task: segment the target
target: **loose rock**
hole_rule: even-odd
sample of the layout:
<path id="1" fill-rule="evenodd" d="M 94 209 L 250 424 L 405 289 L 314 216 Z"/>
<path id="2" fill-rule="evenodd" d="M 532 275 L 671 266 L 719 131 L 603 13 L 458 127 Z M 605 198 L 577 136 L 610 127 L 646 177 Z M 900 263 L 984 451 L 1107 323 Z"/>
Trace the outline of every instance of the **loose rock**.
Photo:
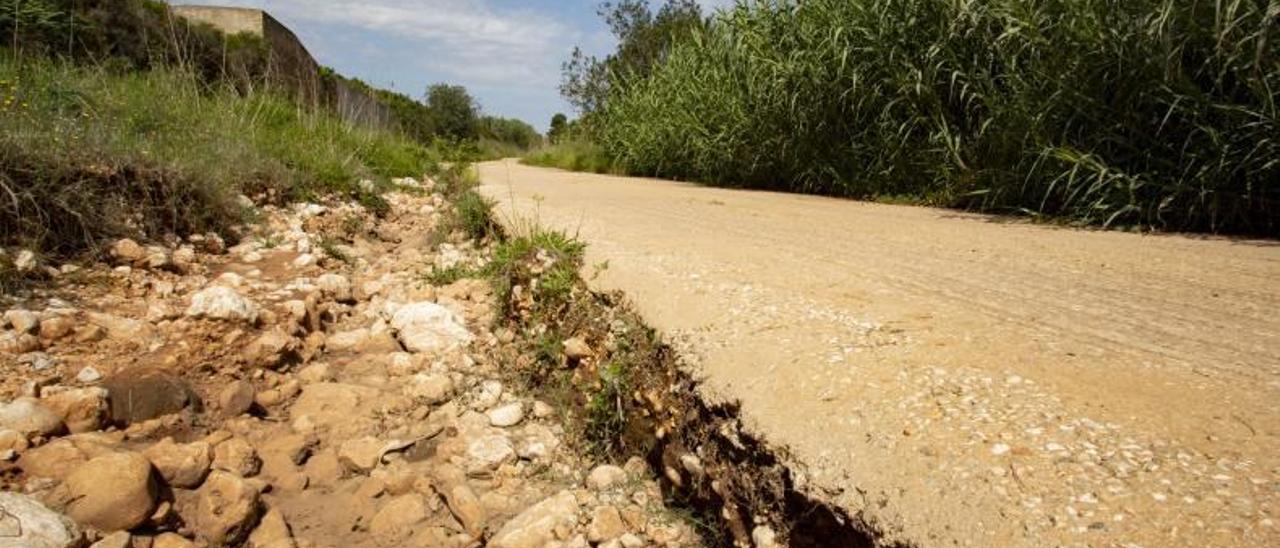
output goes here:
<path id="1" fill-rule="evenodd" d="M 504 436 L 496 435 L 482 436 L 467 445 L 467 456 L 472 460 L 468 472 L 492 471 L 503 465 L 513 461 L 516 457 L 514 449 L 509 439 Z"/>
<path id="2" fill-rule="evenodd" d="M 255 323 L 260 313 L 259 309 L 256 304 L 242 295 L 234 289 L 223 286 L 214 286 L 198 292 L 193 296 L 191 306 L 186 310 L 186 315 L 191 317 Z"/>
<path id="3" fill-rule="evenodd" d="M 260 470 L 261 462 L 252 446 L 242 438 L 232 438 L 216 445 L 214 449 L 214 458 L 212 462 L 213 469 L 232 473 L 240 477 L 254 477 Z"/>
<path id="4" fill-rule="evenodd" d="M 249 412 L 253 405 L 256 392 L 252 383 L 242 380 L 231 383 L 219 393 L 219 405 L 223 415 L 227 417 L 235 417 Z"/>
<path id="5" fill-rule="evenodd" d="M 76 469 L 65 481 L 72 500 L 67 508 L 68 515 L 80 523 L 91 526 L 102 531 L 119 531 L 132 529 L 144 523 L 154 510 L 159 489 L 153 478 L 151 464 L 145 457 L 134 453 L 112 453 L 95 458 Z"/>
<path id="6" fill-rule="evenodd" d="M 0 407 L 0 427 L 7 428 L 21 433 L 26 436 L 43 436 L 47 437 L 63 431 L 65 425 L 58 413 L 33 398 L 20 398 L 8 404 Z"/>
<path id="7" fill-rule="evenodd" d="M 144 262 L 147 259 L 148 251 L 136 242 L 130 239 L 121 239 L 113 244 L 110 251 L 111 256 L 117 260 L 118 264 L 136 264 Z"/>
<path id="8" fill-rule="evenodd" d="M 5 312 L 3 316 L 4 322 L 11 326 L 13 330 L 19 333 L 30 334 L 36 334 L 40 326 L 40 320 L 38 315 L 30 311 L 19 309 L 13 309 Z"/>
<path id="9" fill-rule="evenodd" d="M 370 523 L 370 531 L 382 538 L 383 542 L 400 540 L 410 535 L 412 526 L 422 522 L 428 517 L 429 513 L 421 495 L 415 493 L 399 496 L 389 501 L 379 510 Z"/>
<path id="10" fill-rule="evenodd" d="M 178 444 L 171 438 L 166 438 L 147 449 L 144 453 L 168 484 L 177 488 L 191 489 L 199 486 L 209 472 L 213 457 L 213 450 L 207 442 L 199 441 L 187 444 Z"/>
<path id="11" fill-rule="evenodd" d="M 172 376 L 156 374 L 139 376 L 124 375 L 107 379 L 103 384 L 110 395 L 110 418 L 113 423 L 122 426 L 143 422 L 182 411 L 190 402 L 197 401 L 192 390 L 180 379 Z"/>
<path id="12" fill-rule="evenodd" d="M 245 540 L 256 525 L 261 511 L 259 491 L 251 483 L 232 474 L 221 471 L 213 471 L 199 490 L 193 528 L 199 538 L 212 546 L 234 546 Z"/>
<path id="13" fill-rule="evenodd" d="M 76 377 L 76 380 L 81 383 L 88 384 L 95 383 L 102 379 L 102 374 L 95 368 L 91 366 L 86 366 L 80 370 Z"/>
<path id="14" fill-rule="evenodd" d="M 40 339 L 30 334 L 14 332 L 4 332 L 0 334 L 0 353 L 17 354 L 23 354 L 36 351 L 41 348 Z"/>
<path id="15" fill-rule="evenodd" d="M 94 543 L 90 548 L 130 548 L 132 537 L 128 532 L 121 531 L 111 534 Z"/>
<path id="16" fill-rule="evenodd" d="M 468 345 L 473 337 L 464 325 L 463 320 L 450 310 L 435 303 L 427 302 L 420 302 L 404 306 L 399 309 L 392 318 L 391 325 L 398 333 L 398 338 L 409 352 L 421 353 L 442 354 Z"/>
<path id="17" fill-rule="evenodd" d="M 462 480 L 442 485 L 442 493 L 444 497 L 444 502 L 448 504 L 449 510 L 470 536 L 480 536 L 484 531 L 485 525 L 488 520 L 488 513 L 473 490 Z"/>
<path id="18" fill-rule="evenodd" d="M 330 273 L 322 275 L 316 280 L 316 284 L 325 295 L 339 302 L 353 302 L 352 283 L 344 276 Z"/>
<path id="19" fill-rule="evenodd" d="M 497 427 L 510 427 L 518 424 L 524 419 L 524 407 L 522 403 L 518 402 L 515 402 L 497 407 L 490 410 L 486 413 L 491 425 Z"/>
<path id="20" fill-rule="evenodd" d="M 752 540 L 756 548 L 776 548 L 781 545 L 776 541 L 776 534 L 768 525 L 761 525 L 754 528 L 752 532 Z"/>
<path id="21" fill-rule="evenodd" d="M 197 548 L 195 543 L 181 536 L 174 533 L 163 533 L 153 539 L 151 548 Z"/>
<path id="22" fill-rule="evenodd" d="M 58 415 L 71 433 L 82 433 L 95 431 L 101 428 L 106 421 L 109 410 L 108 393 L 105 389 L 98 387 L 67 390 L 50 395 L 41 401 Z"/>
<path id="23" fill-rule="evenodd" d="M 599 491 L 608 489 L 625 481 L 627 477 L 627 473 L 622 468 L 612 465 L 600 465 L 593 469 L 589 474 L 586 480 L 586 486 L 591 489 Z"/>
<path id="24" fill-rule="evenodd" d="M 264 514 L 259 524 L 253 531 L 249 537 L 249 545 L 254 548 L 292 548 L 296 545 L 294 541 L 289 527 L 282 513 L 277 509 L 273 508 Z"/>
<path id="25" fill-rule="evenodd" d="M 570 528 L 577 523 L 577 502 L 572 492 L 563 491 L 534 505 L 506 523 L 492 539 L 488 545 L 492 548 L 539 548 L 556 538 L 555 533 L 558 527 Z"/>
<path id="26" fill-rule="evenodd" d="M 591 356 L 592 352 L 590 347 L 581 337 L 573 337 L 563 341 L 564 355 L 571 360 L 580 360 Z"/>
<path id="27" fill-rule="evenodd" d="M 247 346 L 244 355 L 251 366 L 273 369 L 277 368 L 289 358 L 298 349 L 298 340 L 277 328 L 265 332 Z"/>
<path id="28" fill-rule="evenodd" d="M 81 545 L 82 535 L 76 524 L 69 519 L 49 509 L 35 499 L 16 493 L 0 492 L 0 547 L 9 548 L 74 548 Z"/>
<path id="29" fill-rule="evenodd" d="M 607 505 L 596 508 L 593 512 L 592 520 L 587 530 L 586 539 L 594 543 L 598 543 L 614 539 L 627 532 L 620 514 L 616 507 Z"/>
<path id="30" fill-rule="evenodd" d="M 353 471 L 360 473 L 367 473 L 376 467 L 386 445 L 383 441 L 372 437 L 364 437 L 359 439 L 349 440 L 341 445 L 338 452 L 338 458 L 346 466 Z"/>
<path id="31" fill-rule="evenodd" d="M 454 386 L 452 380 L 446 375 L 428 373 L 413 375 L 403 389 L 404 394 L 430 405 L 438 404 L 448 400 L 453 394 Z"/>

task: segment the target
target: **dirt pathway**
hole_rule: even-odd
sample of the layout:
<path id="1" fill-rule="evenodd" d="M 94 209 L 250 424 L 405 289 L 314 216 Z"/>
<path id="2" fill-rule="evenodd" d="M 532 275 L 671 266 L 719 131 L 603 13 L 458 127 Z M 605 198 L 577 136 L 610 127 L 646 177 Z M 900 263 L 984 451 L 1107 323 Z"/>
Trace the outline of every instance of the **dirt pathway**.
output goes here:
<path id="1" fill-rule="evenodd" d="M 576 233 L 590 244 L 588 264 L 609 262 L 595 284 L 627 291 L 651 324 L 668 334 L 706 375 L 709 392 L 742 401 L 746 419 L 769 439 L 790 449 L 805 468 L 811 486 L 894 539 L 924 545 L 1274 545 L 1280 542 L 1280 280 L 1280 243 L 1056 229 L 943 210 L 871 204 L 803 196 L 706 188 L 681 183 L 560 172 L 503 161 L 480 165 L 484 192 L 503 202 L 500 212 Z"/>

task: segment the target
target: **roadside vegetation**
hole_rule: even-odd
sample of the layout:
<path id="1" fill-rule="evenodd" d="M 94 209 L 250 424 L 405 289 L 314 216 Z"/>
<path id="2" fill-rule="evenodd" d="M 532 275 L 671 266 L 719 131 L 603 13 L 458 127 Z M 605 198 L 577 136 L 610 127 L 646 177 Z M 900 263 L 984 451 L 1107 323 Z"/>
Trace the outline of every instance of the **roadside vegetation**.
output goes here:
<path id="1" fill-rule="evenodd" d="M 354 199 L 377 213 L 386 208 L 379 195 L 394 177 L 417 176 L 438 170 L 443 148 L 427 145 L 402 131 L 361 128 L 344 122 L 325 109 L 299 103 L 265 73 L 265 50 L 261 41 L 244 35 L 228 36 L 204 25 L 189 25 L 172 18 L 163 3 L 131 0 L 122 2 L 25 0 L 0 16 L 5 49 L 0 49 L 0 196 L 0 248 L 9 247 L 0 276 L 12 281 L 18 272 L 11 259 L 23 251 L 47 265 L 98 249 L 103 242 L 122 237 L 149 239 L 213 231 L 229 235 L 233 226 L 253 220 L 242 198 L 275 203 L 336 197 Z"/>
<path id="2" fill-rule="evenodd" d="M 102 242 L 121 237 L 148 238 L 227 230 L 249 220 L 241 196 L 278 203 L 334 197 L 353 198 L 378 213 L 386 207 L 379 195 L 392 178 L 437 173 L 445 180 L 465 180 L 465 164 L 476 159 L 520 155 L 543 139 L 528 123 L 483 114 L 465 87 L 434 84 L 420 101 L 324 70 L 320 80 L 339 79 L 376 97 L 393 111 L 396 123 L 390 128 L 364 128 L 344 122 L 326 106 L 299 101 L 287 84 L 270 75 L 269 50 L 261 39 L 245 34 L 228 36 L 211 27 L 174 17 L 163 2 L 148 0 L 20 0 L 0 12 L 0 176 L 0 248 L 22 249 L 45 259 L 62 259 L 97 249 Z M 477 236 L 491 229 L 481 211 L 488 203 L 466 187 L 453 197 L 461 206 L 464 229 Z M 0 277 L 15 277 L 14 253 L 0 253 Z"/>
<path id="3" fill-rule="evenodd" d="M 324 113 L 309 113 L 281 96 L 265 93 L 243 96 L 233 90 L 205 90 L 191 74 L 174 68 L 116 74 L 106 69 L 35 59 L 18 61 L 0 60 L 0 188 L 7 199 L 0 202 L 0 229 L 6 244 L 62 255 L 90 248 L 104 239 L 221 230 L 247 219 L 237 197 L 242 194 L 277 201 L 313 199 L 332 194 L 349 196 L 379 210 L 376 192 L 390 177 L 419 176 L 437 164 L 434 152 L 394 133 L 358 129 Z M 375 181 L 373 186 L 358 184 L 366 179 Z"/>
<path id="4" fill-rule="evenodd" d="M 1074 221 L 1082 224 L 1276 235 L 1280 229 L 1280 113 L 1280 41 L 1275 39 L 1275 6 L 1239 0 L 1211 3 L 1146 0 L 1115 2 L 992 0 L 976 2 L 837 0 L 746 2 L 705 19 L 692 1 L 669 0 L 653 11 L 641 0 L 628 0 L 608 5 L 601 13 L 619 37 L 619 50 L 603 60 L 576 54 L 567 64 L 562 92 L 580 109 L 579 132 L 627 173 L 700 181 L 711 184 L 912 202 Z M 530 162 L 574 168 L 574 164 L 533 157 Z"/>
<path id="5" fill-rule="evenodd" d="M 522 163 L 529 165 L 558 168 L 573 171 L 607 174 L 622 174 L 626 173 L 601 146 L 587 140 L 574 140 L 554 144 L 531 151 L 522 158 Z"/>

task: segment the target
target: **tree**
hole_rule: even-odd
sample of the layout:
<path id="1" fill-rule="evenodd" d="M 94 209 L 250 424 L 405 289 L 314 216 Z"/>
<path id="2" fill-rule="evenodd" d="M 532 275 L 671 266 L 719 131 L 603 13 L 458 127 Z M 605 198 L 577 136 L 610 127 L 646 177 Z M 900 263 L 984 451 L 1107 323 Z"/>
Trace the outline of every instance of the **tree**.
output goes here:
<path id="1" fill-rule="evenodd" d="M 562 113 L 557 113 L 551 118 L 550 127 L 547 136 L 548 140 L 553 144 L 559 144 L 565 136 L 568 129 L 568 121 L 566 116 Z"/>
<path id="2" fill-rule="evenodd" d="M 437 83 L 428 88 L 426 104 L 434 120 L 434 128 L 441 135 L 457 139 L 472 139 L 478 135 L 478 107 L 464 86 Z"/>
<path id="3" fill-rule="evenodd" d="M 480 137 L 489 139 L 513 145 L 521 149 L 527 150 L 537 143 L 541 141 L 542 137 L 530 124 L 517 119 L 504 118 L 493 116 L 485 116 L 480 119 Z"/>
<path id="4" fill-rule="evenodd" d="M 587 55 L 579 48 L 575 48 L 569 60 L 562 65 L 561 93 L 580 113 L 589 114 L 599 108 L 615 83 L 634 78 L 646 78 L 665 57 L 672 45 L 706 26 L 699 6 L 695 0 L 666 0 L 655 14 L 650 8 L 648 0 L 621 0 L 601 4 L 597 12 L 606 22 L 619 43 L 618 49 L 603 60 Z"/>

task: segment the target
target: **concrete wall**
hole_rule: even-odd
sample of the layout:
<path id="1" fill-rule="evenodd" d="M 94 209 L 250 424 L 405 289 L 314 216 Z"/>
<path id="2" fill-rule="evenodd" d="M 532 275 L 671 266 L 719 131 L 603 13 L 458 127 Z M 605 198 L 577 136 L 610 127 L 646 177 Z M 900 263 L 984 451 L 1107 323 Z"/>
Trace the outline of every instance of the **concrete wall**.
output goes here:
<path id="1" fill-rule="evenodd" d="M 262 37 L 264 35 L 263 26 L 264 12 L 259 9 L 206 6 L 180 5 L 171 7 L 173 13 L 190 20 L 206 23 L 228 34 L 247 33 Z"/>
<path id="2" fill-rule="evenodd" d="M 296 96 L 299 102 L 314 108 L 328 107 L 348 122 L 369 127 L 389 127 L 395 123 L 391 110 L 370 95 L 335 80 L 320 78 L 319 65 L 292 31 L 267 13 L 259 9 L 210 6 L 172 6 L 173 13 L 192 21 L 206 23 L 228 34 L 247 33 L 263 39 L 268 49 L 268 74 L 272 82 L 283 86 Z"/>
<path id="3" fill-rule="evenodd" d="M 341 81 L 334 80 L 326 83 L 326 87 L 330 89 L 329 93 L 332 97 L 331 103 L 340 117 L 351 123 L 367 127 L 373 127 L 384 128 L 393 126 L 395 122 L 394 116 L 388 107 L 366 93 L 362 90 L 356 89 Z"/>

